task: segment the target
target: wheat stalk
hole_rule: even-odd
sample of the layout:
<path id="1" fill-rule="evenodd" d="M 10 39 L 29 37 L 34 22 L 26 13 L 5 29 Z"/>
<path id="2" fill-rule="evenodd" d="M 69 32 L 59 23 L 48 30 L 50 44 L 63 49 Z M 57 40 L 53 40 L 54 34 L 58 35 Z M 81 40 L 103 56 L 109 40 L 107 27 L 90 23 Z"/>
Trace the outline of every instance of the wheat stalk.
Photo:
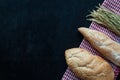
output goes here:
<path id="1" fill-rule="evenodd" d="M 102 6 L 101 7 L 97 7 L 97 10 L 94 10 L 87 16 L 91 18 L 86 19 L 92 21 L 93 21 L 99 24 L 103 25 L 113 32 L 114 32 L 119 35 L 120 35 L 120 15 L 117 14 L 109 10 Z"/>

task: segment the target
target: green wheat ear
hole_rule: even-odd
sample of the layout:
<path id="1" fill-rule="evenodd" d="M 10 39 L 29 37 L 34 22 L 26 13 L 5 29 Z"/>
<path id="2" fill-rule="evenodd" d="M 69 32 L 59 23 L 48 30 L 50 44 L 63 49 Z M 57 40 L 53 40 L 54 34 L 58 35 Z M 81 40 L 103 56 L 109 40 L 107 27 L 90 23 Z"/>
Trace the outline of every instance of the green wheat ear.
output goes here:
<path id="1" fill-rule="evenodd" d="M 103 25 L 110 30 L 115 33 L 119 35 L 120 37 L 120 15 L 117 14 L 109 10 L 102 6 L 100 6 L 96 8 L 98 9 L 96 10 L 92 10 L 88 16 L 87 14 L 88 19 L 87 20 L 96 22 L 97 23 Z"/>

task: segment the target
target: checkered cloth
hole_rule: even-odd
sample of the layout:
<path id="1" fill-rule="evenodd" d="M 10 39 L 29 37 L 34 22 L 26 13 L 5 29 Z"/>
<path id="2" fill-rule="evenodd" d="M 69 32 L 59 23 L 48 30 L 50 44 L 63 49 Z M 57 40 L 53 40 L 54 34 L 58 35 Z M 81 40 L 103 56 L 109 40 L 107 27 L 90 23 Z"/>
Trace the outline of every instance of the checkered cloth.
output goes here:
<path id="1" fill-rule="evenodd" d="M 92 22 L 89 28 L 92 29 L 100 31 L 104 33 L 110 37 L 112 39 L 117 42 L 119 42 L 120 41 L 120 37 L 111 32 L 105 28 L 101 26 L 96 23 Z M 115 13 L 120 14 L 120 0 L 105 0 L 102 5 L 103 6 L 112 11 Z M 105 59 L 99 52 L 97 52 L 84 38 L 80 45 L 80 47 L 86 49 L 90 51 L 96 55 L 98 55 L 104 58 Z M 62 78 L 62 80 L 80 80 L 82 79 L 78 79 L 72 71 L 68 68 L 67 69 Z M 116 79 L 120 72 L 120 67 L 118 67 L 110 62 L 111 61 L 108 61 L 111 65 L 114 71 L 115 75 L 115 76 L 114 80 L 116 80 Z"/>

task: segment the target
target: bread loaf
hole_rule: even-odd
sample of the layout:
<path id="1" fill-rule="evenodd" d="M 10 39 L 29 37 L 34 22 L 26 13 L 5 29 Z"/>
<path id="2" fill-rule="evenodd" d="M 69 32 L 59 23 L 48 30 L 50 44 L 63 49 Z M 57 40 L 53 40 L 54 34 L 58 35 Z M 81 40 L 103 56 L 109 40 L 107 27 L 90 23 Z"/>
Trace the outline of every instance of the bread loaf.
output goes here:
<path id="1" fill-rule="evenodd" d="M 105 34 L 99 31 L 95 30 L 94 30 L 87 28 L 81 27 L 83 28 L 78 28 L 79 32 L 81 32 L 86 39 L 87 40 L 88 40 L 91 45 L 97 50 L 105 57 L 116 65 L 119 66 L 120 66 L 120 44 L 114 41 Z"/>
<path id="2" fill-rule="evenodd" d="M 70 69 L 75 73 L 78 78 L 85 80 L 114 80 L 114 73 L 111 66 L 110 65 L 110 64 L 100 57 L 95 55 L 94 55 L 88 51 L 84 49 L 80 48 L 71 48 L 73 49 L 69 49 L 65 51 L 65 55 L 66 61 Z"/>

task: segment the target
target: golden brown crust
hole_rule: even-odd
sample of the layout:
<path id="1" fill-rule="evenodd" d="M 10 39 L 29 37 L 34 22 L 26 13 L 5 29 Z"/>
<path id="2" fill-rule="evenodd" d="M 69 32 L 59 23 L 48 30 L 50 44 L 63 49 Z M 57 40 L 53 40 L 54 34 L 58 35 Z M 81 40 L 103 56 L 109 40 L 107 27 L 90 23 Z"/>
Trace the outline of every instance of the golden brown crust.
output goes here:
<path id="1" fill-rule="evenodd" d="M 114 73 L 111 66 L 110 67 L 110 63 L 109 65 L 105 60 L 98 56 L 92 55 L 91 53 L 84 49 L 78 48 L 71 48 L 73 49 L 69 49 L 65 51 L 65 55 L 66 61 L 69 67 L 76 75 L 78 77 L 85 80 L 113 80 L 114 78 Z"/>
<path id="2" fill-rule="evenodd" d="M 88 28 L 80 28 L 78 29 L 80 33 L 81 32 L 85 38 L 89 41 L 92 46 L 96 49 L 104 56 L 112 62 L 118 66 L 120 66 L 120 44 L 114 41 L 105 34 L 99 31 L 90 29 Z"/>

